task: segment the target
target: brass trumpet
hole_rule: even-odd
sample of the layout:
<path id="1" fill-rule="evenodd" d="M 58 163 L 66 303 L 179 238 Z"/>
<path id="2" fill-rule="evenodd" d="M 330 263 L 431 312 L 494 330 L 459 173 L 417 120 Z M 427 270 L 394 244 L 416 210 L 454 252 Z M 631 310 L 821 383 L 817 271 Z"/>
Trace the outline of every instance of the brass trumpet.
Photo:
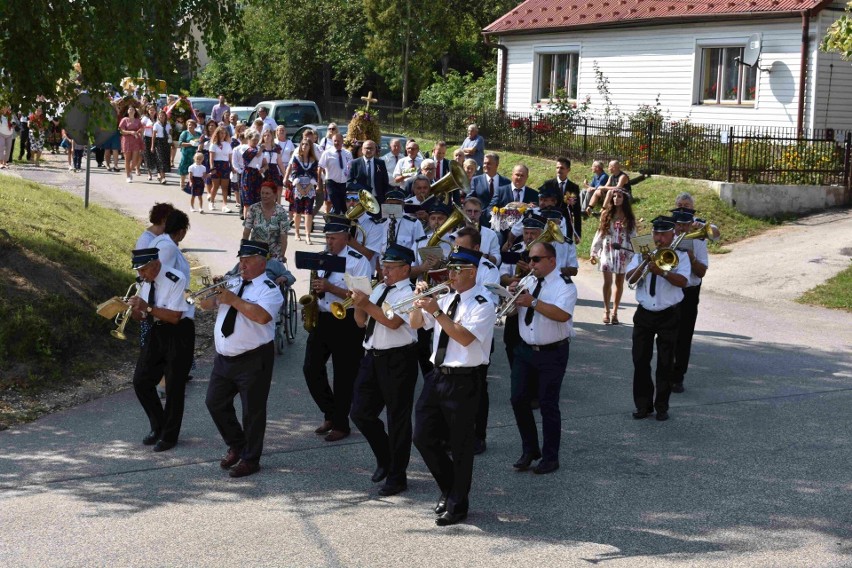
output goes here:
<path id="1" fill-rule="evenodd" d="M 383 302 L 382 309 L 387 318 L 393 318 L 395 314 L 403 315 L 411 312 L 415 309 L 414 304 L 415 301 L 441 292 L 449 292 L 450 288 L 447 283 L 442 283 L 426 290 L 421 293 L 413 295 L 397 303 L 392 305 L 387 302 Z"/>
<path id="2" fill-rule="evenodd" d="M 345 299 L 341 302 L 332 302 L 330 305 L 330 312 L 335 318 L 340 320 L 345 319 L 348 309 L 354 304 L 354 299 L 350 296 Z M 378 285 L 378 281 L 373 281 L 372 286 L 373 290 Z"/>
<path id="3" fill-rule="evenodd" d="M 676 249 L 684 239 L 705 239 L 712 236 L 712 230 L 709 222 L 699 229 L 688 233 L 681 233 L 672 243 L 670 247 L 656 249 L 648 254 L 644 261 L 644 267 L 638 279 L 633 283 L 628 283 L 628 288 L 632 290 L 636 289 L 650 270 L 650 263 L 652 262 L 663 271 L 670 271 L 675 269 L 679 265 L 679 260 Z"/>
<path id="4" fill-rule="evenodd" d="M 501 327 L 505 325 L 505 321 L 504 319 L 515 307 L 515 303 L 519 296 L 525 292 L 528 291 L 532 281 L 537 279 L 530 274 L 526 276 L 518 282 L 515 294 L 504 303 L 497 311 L 497 320 L 495 324 L 496 327 Z M 531 277 L 534 280 L 530 280 Z"/>
<path id="5" fill-rule="evenodd" d="M 209 285 L 189 294 L 186 298 L 186 302 L 191 305 L 195 305 L 198 301 L 202 301 L 219 294 L 224 290 L 230 290 L 236 288 L 240 282 L 239 280 L 225 280 Z"/>
<path id="6" fill-rule="evenodd" d="M 126 311 L 120 312 L 116 315 L 114 320 L 117 325 L 116 329 L 110 331 L 110 335 L 115 338 L 121 340 L 126 340 L 126 336 L 124 332 L 127 323 L 130 318 L 133 308 L 129 306 Z M 124 303 L 128 302 L 130 298 L 136 296 L 142 288 L 138 280 L 130 284 L 125 296 L 121 299 Z"/>

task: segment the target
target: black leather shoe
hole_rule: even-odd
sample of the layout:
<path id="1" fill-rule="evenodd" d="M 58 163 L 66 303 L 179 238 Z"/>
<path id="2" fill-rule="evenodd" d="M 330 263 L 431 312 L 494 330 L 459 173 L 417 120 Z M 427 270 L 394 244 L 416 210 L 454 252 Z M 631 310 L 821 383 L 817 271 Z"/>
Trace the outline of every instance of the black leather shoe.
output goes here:
<path id="1" fill-rule="evenodd" d="M 163 440 L 159 440 L 154 446 L 153 451 L 156 452 L 162 452 L 170 450 L 176 446 L 176 442 L 167 442 Z"/>
<path id="2" fill-rule="evenodd" d="M 537 460 L 541 458 L 541 454 L 538 452 L 534 453 L 523 453 L 519 460 L 513 464 L 514 468 L 520 471 L 524 471 L 528 470 L 533 461 Z"/>
<path id="3" fill-rule="evenodd" d="M 240 458 L 241 448 L 229 448 L 226 454 L 220 461 L 220 467 L 223 469 L 227 469 L 233 466 L 239 462 Z"/>
<path id="4" fill-rule="evenodd" d="M 559 469 L 559 461 L 547 461 L 541 460 L 533 469 L 533 473 L 538 474 L 546 474 L 551 473 Z"/>
<path id="5" fill-rule="evenodd" d="M 658 412 L 656 416 L 656 420 L 659 421 L 665 421 L 669 419 L 669 416 L 667 412 Z"/>
<path id="6" fill-rule="evenodd" d="M 446 512 L 446 508 L 447 496 L 442 495 L 439 499 L 434 509 L 435 515 L 441 515 Z"/>
<path id="7" fill-rule="evenodd" d="M 485 452 L 487 448 L 485 440 L 476 439 L 474 443 L 473 454 L 477 455 L 481 454 Z"/>
<path id="8" fill-rule="evenodd" d="M 682 393 L 686 390 L 685 389 L 682 382 L 680 383 L 673 383 L 671 387 L 671 392 L 676 393 Z"/>
<path id="9" fill-rule="evenodd" d="M 156 444 L 159 438 L 159 434 L 154 431 L 150 431 L 143 439 L 143 445 L 152 445 Z"/>
<path id="10" fill-rule="evenodd" d="M 653 410 L 638 410 L 634 412 L 633 411 L 632 415 L 634 419 L 639 420 L 644 419 L 653 414 Z"/>
<path id="11" fill-rule="evenodd" d="M 388 472 L 386 468 L 382 466 L 378 466 L 372 476 L 370 480 L 374 483 L 380 482 L 386 478 L 388 474 Z"/>
<path id="12" fill-rule="evenodd" d="M 329 420 L 324 420 L 322 424 L 317 428 L 315 429 L 315 433 L 321 435 L 328 434 L 333 428 L 333 423 Z"/>
<path id="13" fill-rule="evenodd" d="M 237 465 L 230 469 L 229 476 L 233 478 L 237 478 L 247 476 L 256 473 L 260 470 L 260 466 L 258 462 L 249 462 L 242 459 Z"/>
<path id="14" fill-rule="evenodd" d="M 407 484 L 386 484 L 377 492 L 382 496 L 390 496 L 395 495 L 407 490 Z"/>
<path id="15" fill-rule="evenodd" d="M 435 522 L 437 526 L 447 526 L 457 524 L 467 518 L 467 513 L 463 513 L 455 514 L 446 511 L 437 517 Z"/>

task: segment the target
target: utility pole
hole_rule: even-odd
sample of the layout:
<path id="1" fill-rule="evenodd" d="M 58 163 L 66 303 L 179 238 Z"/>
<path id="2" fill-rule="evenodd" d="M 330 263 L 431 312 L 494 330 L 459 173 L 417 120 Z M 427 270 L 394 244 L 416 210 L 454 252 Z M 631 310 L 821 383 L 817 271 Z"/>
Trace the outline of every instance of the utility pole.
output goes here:
<path id="1" fill-rule="evenodd" d="M 404 60 L 403 70 L 402 105 L 403 109 L 407 107 L 408 99 L 408 85 L 409 63 L 410 37 L 411 4 L 411 0 L 406 0 L 406 16 L 405 37 Z"/>

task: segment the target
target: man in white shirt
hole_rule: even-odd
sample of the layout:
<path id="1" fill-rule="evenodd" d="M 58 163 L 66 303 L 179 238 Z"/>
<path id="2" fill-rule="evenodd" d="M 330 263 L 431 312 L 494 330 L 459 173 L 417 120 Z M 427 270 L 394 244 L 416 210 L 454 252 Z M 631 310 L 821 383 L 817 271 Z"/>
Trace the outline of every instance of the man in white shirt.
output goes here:
<path id="1" fill-rule="evenodd" d="M 402 151 L 402 139 L 396 138 L 391 140 L 390 145 L 390 151 L 382 157 L 387 167 L 389 185 L 395 187 L 399 187 L 400 183 L 395 180 L 394 174 L 397 163 L 404 158 Z"/>
<path id="2" fill-rule="evenodd" d="M 570 341 L 574 334 L 571 320 L 577 297 L 576 287 L 569 277 L 562 275 L 558 269 L 555 250 L 550 243 L 535 243 L 530 250 L 530 274 L 523 282 L 527 289 L 517 297 L 515 304 L 518 308 L 518 322 L 521 341 L 516 348 L 512 366 L 511 401 L 522 442 L 522 457 L 512 466 L 519 471 L 528 470 L 533 461 L 542 458 L 532 471 L 537 474 L 552 473 L 560 467 L 558 458 L 561 434 L 561 415 L 559 404 L 561 388 L 568 361 Z M 539 446 L 538 434 L 531 404 L 533 399 L 538 399 L 542 420 L 543 445 Z M 513 284 L 508 291 L 514 293 L 518 284 Z"/>
<path id="3" fill-rule="evenodd" d="M 414 251 L 396 244 L 390 244 L 382 257 L 382 270 L 383 282 L 377 285 L 369 296 L 357 290 L 352 291 L 356 324 L 365 330 L 363 345 L 365 351 L 356 380 L 351 414 L 352 420 L 367 440 L 377 460 L 377 467 L 372 477 L 372 482 L 377 483 L 386 478 L 386 482 L 378 493 L 383 496 L 393 495 L 408 489 L 406 472 L 410 457 L 412 437 L 412 415 L 414 392 L 418 375 L 416 333 L 409 325 L 409 314 L 386 314 L 382 305 L 393 305 L 410 297 L 415 291 L 409 279 L 411 265 L 414 260 Z M 381 412 L 387 407 L 387 434 L 380 418 Z"/>
<path id="4" fill-rule="evenodd" d="M 640 253 L 635 253 L 627 267 L 625 277 L 629 284 L 636 284 L 636 297 L 639 304 L 634 315 L 632 356 L 634 366 L 633 393 L 636 410 L 633 414 L 634 419 L 643 419 L 656 412 L 658 421 L 666 421 L 669 417 L 668 412 L 679 321 L 679 305 L 683 298 L 683 288 L 687 285 L 691 267 L 688 255 L 684 252 L 675 251 L 678 258 L 678 265 L 671 270 L 658 267 L 650 255 L 647 259 Z M 654 242 L 658 250 L 671 247 L 674 237 L 674 220 L 668 217 L 657 217 L 652 221 Z M 651 377 L 651 366 L 655 337 L 657 346 L 656 389 Z M 647 265 L 648 273 L 638 282 Z"/>
<path id="5" fill-rule="evenodd" d="M 143 282 L 139 293 L 127 301 L 131 309 L 130 316 L 137 321 L 146 320 L 151 326 L 151 331 L 137 361 L 133 379 L 134 390 L 149 420 L 151 430 L 143 439 L 143 444 L 154 446 L 154 451 L 159 452 L 170 450 L 177 444 L 184 412 L 185 387 L 193 358 L 195 333 L 194 320 L 185 316 L 190 307 L 184 299 L 184 291 L 188 284 L 188 276 L 173 268 L 165 268 L 159 258 L 159 249 L 151 248 L 132 251 L 132 265 Z M 165 372 L 166 382 L 166 404 L 164 409 L 156 390 L 156 386 Z"/>
<path id="6" fill-rule="evenodd" d="M 709 258 L 707 244 L 704 239 L 692 239 L 687 241 L 682 241 L 681 250 L 685 250 L 689 257 L 691 269 L 688 278 L 687 286 L 683 288 L 684 297 L 680 305 L 680 317 L 678 331 L 677 346 L 675 350 L 672 385 L 672 393 L 684 393 L 683 381 L 689 364 L 692 341 L 697 317 L 701 284 L 709 265 Z M 678 208 L 671 211 L 675 222 L 675 236 L 691 232 L 694 221 L 694 211 L 690 208 Z"/>
<path id="7" fill-rule="evenodd" d="M 419 144 L 413 140 L 409 140 L 406 145 L 406 157 L 398 161 L 394 169 L 394 179 L 397 184 L 403 184 L 409 177 L 417 175 L 420 165 L 423 160 L 419 155 Z"/>
<path id="8" fill-rule="evenodd" d="M 320 155 L 326 151 L 334 148 L 334 138 L 339 132 L 336 123 L 328 123 L 326 135 L 318 144 L 320 151 Z"/>
<path id="9" fill-rule="evenodd" d="M 348 178 L 350 165 L 353 159 L 351 153 L 343 147 L 343 137 L 337 133 L 333 138 L 333 147 L 325 151 L 319 159 L 318 163 L 325 180 L 327 195 L 332 204 L 333 213 L 343 215 L 346 210 L 346 183 Z"/>
<path id="10" fill-rule="evenodd" d="M 317 295 L 318 321 L 316 328 L 310 333 L 307 341 L 303 371 L 311 395 L 324 417 L 322 425 L 314 431 L 318 434 L 326 434 L 325 441 L 332 442 L 341 440 L 350 435 L 349 413 L 351 408 L 354 382 L 358 371 L 357 364 L 363 357 L 363 330 L 357 326 L 352 308 L 347 310 L 344 319 L 337 319 L 331 312 L 331 304 L 343 302 L 349 295 L 343 272 L 321 271 L 310 284 L 312 292 Z M 371 274 L 370 264 L 366 257 L 348 246 L 351 223 L 346 217 L 329 216 L 324 228 L 328 253 L 346 259 L 345 274 L 370 278 Z M 332 359 L 333 375 L 333 390 L 330 386 L 326 366 L 330 357 Z"/>
<path id="11" fill-rule="evenodd" d="M 270 130 L 274 133 L 277 127 L 277 123 L 273 118 L 268 115 L 268 109 L 265 107 L 259 107 L 257 116 L 263 121 L 262 131 Z"/>
<path id="12" fill-rule="evenodd" d="M 206 396 L 206 406 L 229 450 L 219 463 L 224 470 L 230 468 L 229 476 L 236 478 L 259 472 L 266 426 L 267 400 L 271 384 L 274 359 L 273 341 L 275 330 L 275 319 L 284 301 L 278 286 L 266 276 L 266 259 L 269 252 L 268 244 L 260 241 L 242 240 L 238 255 L 241 274 L 230 279 L 227 288 L 201 302 L 202 309 L 218 309 L 214 332 L 216 354 Z M 236 394 L 241 397 L 243 425 L 238 422 L 233 403 Z"/>
<path id="13" fill-rule="evenodd" d="M 439 486 L 441 495 L 435 508 L 437 526 L 446 526 L 459 523 L 467 517 L 469 506 L 468 497 L 472 481 L 475 418 L 480 396 L 479 367 L 489 363 L 496 316 L 494 305 L 486 296 L 486 290 L 476 283 L 476 271 L 482 255 L 473 251 L 459 251 L 451 253 L 448 264 L 450 292 L 437 301 L 433 296 L 417 300 L 410 318 L 412 328 L 434 329 L 432 361 L 434 369 L 425 379 L 421 395 L 416 405 L 414 443 Z M 445 450 L 444 442 L 448 435 L 451 448 L 450 456 Z"/>

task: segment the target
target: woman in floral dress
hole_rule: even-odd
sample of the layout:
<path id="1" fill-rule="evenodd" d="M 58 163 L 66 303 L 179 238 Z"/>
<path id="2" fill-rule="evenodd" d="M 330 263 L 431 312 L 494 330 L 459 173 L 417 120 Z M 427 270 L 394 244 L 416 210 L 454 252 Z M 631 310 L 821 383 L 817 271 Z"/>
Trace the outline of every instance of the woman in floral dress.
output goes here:
<path id="1" fill-rule="evenodd" d="M 243 151 L 241 156 L 244 167 L 240 188 L 241 194 L 241 219 L 244 219 L 249 207 L 259 201 L 260 197 L 260 187 L 263 181 L 263 176 L 267 168 L 268 164 L 264 159 L 259 147 L 260 135 L 257 131 L 252 131 L 247 136 L 247 146 Z"/>
<path id="2" fill-rule="evenodd" d="M 28 118 L 29 132 L 29 137 L 31 149 L 31 160 L 36 166 L 40 166 L 40 160 L 45 142 L 46 131 L 48 127 L 47 120 L 42 108 L 38 107 Z"/>
<path id="3" fill-rule="evenodd" d="M 262 185 L 260 191 L 260 202 L 256 203 L 249 208 L 244 224 L 243 238 L 267 242 L 269 246 L 270 256 L 284 262 L 287 245 L 287 234 L 290 224 L 287 211 L 283 206 L 277 203 L 277 191 L 274 182 L 265 181 Z"/>
<path id="4" fill-rule="evenodd" d="M 623 292 L 626 268 L 632 256 L 631 238 L 636 235 L 636 222 L 629 200 L 625 198 L 625 193 L 619 190 L 614 190 L 610 201 L 606 203 L 600 218 L 600 225 L 591 245 L 591 263 L 598 263 L 599 270 L 604 275 L 603 296 L 605 309 L 604 324 L 618 324 L 618 310 Z M 615 294 L 613 299 L 612 291 L 613 279 L 615 283 Z M 612 297 L 612 319 L 610 319 L 610 302 Z"/>
<path id="5" fill-rule="evenodd" d="M 130 184 L 134 172 L 138 167 L 138 163 L 141 159 L 142 152 L 144 149 L 144 126 L 138 114 L 138 109 L 133 104 L 129 104 L 125 111 L 125 115 L 121 120 L 119 124 L 119 130 L 121 134 L 121 145 L 125 160 L 126 181 Z"/>
<path id="6" fill-rule="evenodd" d="M 318 173 L 318 162 L 313 143 L 309 138 L 303 138 L 296 153 L 293 158 L 290 168 L 290 181 L 293 187 L 292 194 L 291 211 L 295 210 L 294 223 L 297 239 L 301 241 L 300 229 L 301 223 L 301 216 L 305 215 L 306 242 L 311 245 L 311 235 L 313 227 L 313 212 L 317 189 L 322 189 L 320 177 Z"/>

